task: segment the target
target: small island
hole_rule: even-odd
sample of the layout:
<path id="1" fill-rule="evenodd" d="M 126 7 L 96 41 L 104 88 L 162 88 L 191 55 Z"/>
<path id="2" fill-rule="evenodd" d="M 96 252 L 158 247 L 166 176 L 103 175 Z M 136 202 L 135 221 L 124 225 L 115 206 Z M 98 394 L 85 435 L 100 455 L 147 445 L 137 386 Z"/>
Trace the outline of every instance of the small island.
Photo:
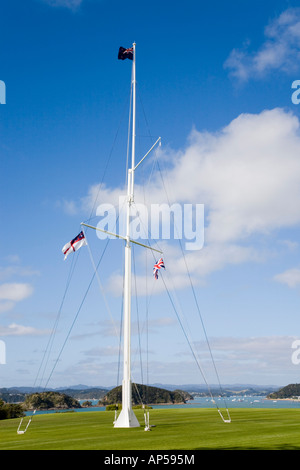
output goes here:
<path id="1" fill-rule="evenodd" d="M 267 395 L 267 399 L 277 399 L 275 400 L 281 399 L 288 400 L 286 399 L 295 400 L 299 400 L 300 396 L 300 384 L 290 384 L 274 392 Z"/>
<path id="2" fill-rule="evenodd" d="M 153 386 L 149 386 L 138 384 L 132 383 L 132 402 L 134 406 L 144 404 L 181 404 L 193 399 L 192 395 L 187 392 L 181 390 L 177 390 L 171 391 Z M 122 402 L 122 387 L 118 386 L 108 392 L 104 397 L 99 400 L 99 405 L 105 406 L 120 403 Z"/>
<path id="3" fill-rule="evenodd" d="M 23 406 L 25 410 L 34 410 L 36 409 L 41 410 L 45 410 L 58 409 L 56 410 L 68 409 L 81 408 L 79 401 L 72 397 L 63 393 L 56 392 L 52 391 L 47 392 L 33 393 L 26 396 Z"/>

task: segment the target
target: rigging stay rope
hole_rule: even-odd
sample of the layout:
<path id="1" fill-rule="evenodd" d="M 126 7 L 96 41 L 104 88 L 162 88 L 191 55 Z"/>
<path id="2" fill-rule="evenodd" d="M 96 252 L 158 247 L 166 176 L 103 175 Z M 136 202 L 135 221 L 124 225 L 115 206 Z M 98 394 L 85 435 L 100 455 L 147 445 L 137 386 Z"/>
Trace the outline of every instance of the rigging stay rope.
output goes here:
<path id="1" fill-rule="evenodd" d="M 220 409 L 214 400 L 210 385 L 205 377 L 203 369 L 200 364 L 200 362 L 196 355 L 191 342 L 184 328 L 184 327 L 169 291 L 163 278 L 163 281 L 168 294 L 170 300 L 179 322 L 182 330 L 190 348 L 193 356 L 200 371 L 204 381 L 207 387 L 212 400 L 216 407 L 224 423 L 230 423 L 231 419 L 228 407 L 226 403 L 219 376 L 206 330 L 195 291 L 187 261 L 182 245 L 181 241 L 179 236 L 177 236 L 178 241 L 188 277 L 190 286 L 192 291 L 194 301 L 196 308 L 202 327 L 212 363 L 217 379 L 222 398 L 223 398 L 227 414 L 227 418 L 224 417 Z M 162 183 L 169 205 L 170 207 L 170 201 L 159 162 L 157 164 Z M 173 215 L 174 228 L 178 234 L 178 229 L 175 223 L 174 214 Z M 176 294 L 176 290 L 175 288 L 173 290 Z"/>
<path id="2" fill-rule="evenodd" d="M 194 301 L 204 334 L 205 339 L 213 366 L 217 379 L 220 391 L 220 395 L 224 401 L 227 416 L 226 419 L 218 406 L 213 396 L 211 388 L 205 376 L 202 366 L 193 346 L 182 320 L 182 316 L 180 316 L 173 299 L 164 279 L 163 274 L 161 275 L 167 294 L 177 318 L 195 361 L 208 390 L 209 394 L 219 413 L 224 423 L 230 423 L 231 419 L 222 388 L 220 379 L 208 337 L 201 313 L 199 304 L 193 283 L 185 254 L 182 245 L 179 235 L 177 237 L 186 270 Z M 164 190 L 170 207 L 170 202 L 161 170 L 158 161 L 156 161 Z M 174 295 L 176 295 L 176 288 L 173 286 Z M 174 229 L 177 231 L 176 225 L 174 220 Z M 148 242 L 150 246 L 149 234 L 149 230 L 148 233 Z M 144 225 L 142 219 L 140 219 L 141 225 Z M 149 229 L 145 228 L 146 232 Z M 154 164 L 152 168 L 153 170 Z"/>
<path id="3" fill-rule="evenodd" d="M 44 387 L 45 390 L 55 370 L 78 317 L 94 280 L 96 278 L 101 292 L 103 296 L 105 305 L 115 329 L 116 335 L 120 334 L 116 327 L 107 302 L 102 284 L 98 273 L 98 269 L 108 246 L 110 239 L 108 236 L 107 241 L 99 261 L 95 263 L 89 244 L 87 244 L 89 253 L 93 268 L 93 273 L 85 292 L 56 359 Z M 204 381 L 207 387 L 212 400 L 216 406 L 218 412 L 225 423 L 231 423 L 229 412 L 226 404 L 227 418 L 224 417 L 222 412 L 214 400 L 211 388 L 205 376 L 203 368 L 187 331 L 183 323 L 182 314 L 176 306 L 171 292 L 166 283 L 163 275 L 161 275 L 167 294 L 185 338 L 191 351 L 193 357 Z M 41 382 L 43 381 L 59 322 L 62 309 L 77 261 L 78 257 L 76 255 L 74 265 L 72 263 L 59 311 L 44 354 L 36 379 L 35 384 L 40 373 L 42 373 Z M 223 393 L 219 376 L 213 356 L 208 337 L 204 324 L 185 254 L 179 237 L 177 237 L 180 245 L 181 253 L 183 258 L 197 311 L 202 327 L 214 369 L 222 395 Z M 137 393 L 144 409 L 145 431 L 150 430 L 150 423 L 149 414 L 142 399 L 141 395 L 135 382 L 133 382 L 136 388 Z M 142 383 L 143 381 L 143 373 L 140 336 L 139 309 L 138 302 L 136 299 L 137 313 L 137 320 L 139 339 L 139 345 Z M 21 428 L 24 418 L 21 419 L 17 432 L 19 434 L 24 434 L 28 428 L 36 411 L 31 415 L 23 431 Z M 88 221 L 91 219 L 99 196 L 104 178 L 104 174 L 102 180 L 97 189 L 97 193 L 94 199 L 94 203 Z M 147 353 L 147 379 L 148 379 L 148 306 L 146 313 Z M 157 160 L 156 160 L 152 167 L 151 176 L 154 168 L 154 164 L 157 164 L 165 192 L 169 201 L 161 170 Z M 111 157 L 112 151 L 111 152 L 105 168 L 105 174 Z M 134 276 L 136 277 L 135 269 L 135 260 L 133 255 Z M 135 277 L 135 290 L 137 299 L 137 286 Z M 142 162 L 149 152 L 148 152 L 134 169 Z M 127 149 L 127 168 L 128 166 L 128 153 L 129 143 Z M 176 295 L 176 289 L 173 289 L 174 295 Z M 129 126 L 128 127 L 128 142 L 129 140 Z M 119 377 L 119 364 L 118 366 L 118 379 Z M 119 348 L 121 349 L 121 339 Z M 157 141 L 150 150 L 156 145 Z M 174 223 L 175 231 L 177 228 Z M 147 297 L 147 306 L 149 305 Z M 151 250 L 153 258 L 154 254 Z M 148 240 L 150 247 L 150 240 Z"/>
<path id="4" fill-rule="evenodd" d="M 62 310 L 66 297 L 76 265 L 78 258 L 78 256 L 72 259 L 72 260 L 67 278 L 65 287 L 60 305 L 55 320 L 54 324 L 51 331 L 50 336 L 43 355 L 39 368 L 34 381 L 33 388 L 39 386 L 41 387 L 44 376 L 50 356 L 53 345 L 54 340 L 57 330 L 62 312 Z M 20 429 L 24 419 L 24 417 L 22 417 L 17 430 L 17 434 L 23 434 L 27 431 L 37 410 L 35 408 L 33 412 L 29 418 L 26 426 L 24 430 Z M 42 388 L 45 392 L 46 385 Z M 37 384 L 39 380 L 39 385 Z"/>
<path id="5" fill-rule="evenodd" d="M 40 379 L 40 384 L 43 379 L 52 348 L 60 317 L 62 312 L 62 308 L 65 301 L 66 295 L 70 285 L 71 279 L 73 275 L 77 260 L 80 252 L 75 257 L 75 262 L 71 264 L 69 273 L 62 299 L 58 313 L 53 327 L 50 336 L 49 340 L 40 365 L 34 384 L 34 387 L 38 380 L 40 372 L 41 372 L 43 367 L 42 377 Z M 93 273 L 73 320 L 62 345 L 58 355 L 43 388 L 44 392 L 45 391 L 55 370 L 75 324 L 95 277 L 108 245 L 110 240 L 109 237 L 102 253 Z M 23 421 L 22 417 L 17 431 L 18 434 L 23 434 L 27 431 L 30 424 L 36 411 L 35 409 L 32 416 L 30 416 L 27 425 L 23 431 L 20 430 Z"/>

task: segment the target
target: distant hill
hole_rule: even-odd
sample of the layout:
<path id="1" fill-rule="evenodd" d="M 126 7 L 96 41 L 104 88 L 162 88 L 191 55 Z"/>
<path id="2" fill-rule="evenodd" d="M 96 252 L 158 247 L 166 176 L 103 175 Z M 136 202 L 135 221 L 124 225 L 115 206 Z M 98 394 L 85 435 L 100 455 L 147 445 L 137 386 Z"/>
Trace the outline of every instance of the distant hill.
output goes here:
<path id="1" fill-rule="evenodd" d="M 184 403 L 188 400 L 194 398 L 187 392 L 179 390 L 171 391 L 164 389 L 156 387 L 143 385 L 139 384 L 132 384 L 132 400 L 134 405 L 140 405 L 141 403 L 148 404 L 163 403 L 167 404 L 168 403 Z M 123 387 L 119 386 L 109 391 L 101 400 L 101 404 L 106 405 L 121 403 L 122 401 L 122 388 Z"/>
<path id="2" fill-rule="evenodd" d="M 80 384 L 73 386 L 67 387 L 62 387 L 54 389 L 47 389 L 47 391 L 53 391 L 60 392 L 79 400 L 93 400 L 91 399 L 101 400 L 113 387 L 93 387 Z M 242 395 L 267 395 L 278 390 L 279 386 L 267 386 L 243 384 L 234 384 L 230 385 L 222 385 L 223 396 Z M 16 387 L 0 388 L 0 399 L 7 403 L 19 403 L 23 402 L 28 394 L 39 392 L 45 392 L 44 388 L 38 387 Z M 209 396 L 209 395 L 206 385 L 188 384 L 184 385 L 164 384 L 153 384 L 152 387 L 167 390 L 173 392 L 179 389 L 181 393 L 186 392 L 191 396 Z M 211 391 L 214 396 L 218 396 L 220 393 L 220 387 L 216 385 L 211 385 Z M 172 403 L 172 397 L 170 396 L 168 398 Z"/>
<path id="3" fill-rule="evenodd" d="M 93 399 L 98 400 L 105 396 L 105 393 L 106 395 L 108 391 L 107 389 L 97 388 L 90 388 L 82 390 L 76 389 L 67 388 L 67 389 L 58 390 L 62 393 L 64 393 L 79 400 L 88 399 Z"/>
<path id="4" fill-rule="evenodd" d="M 82 408 L 79 402 L 73 398 L 63 393 L 51 391 L 47 392 L 35 393 L 27 395 L 25 400 L 23 404 L 24 409 L 28 410 L 32 410 L 36 409 L 41 410 L 55 409 L 59 409 Z"/>
<path id="5" fill-rule="evenodd" d="M 300 384 L 290 384 L 268 395 L 267 398 L 274 399 L 283 399 L 296 397 L 300 396 Z"/>
<path id="6" fill-rule="evenodd" d="M 1 388 L 0 391 L 0 400 L 2 400 L 6 403 L 18 403 L 23 402 L 25 398 L 25 394 L 16 389 L 11 389 Z"/>
<path id="7" fill-rule="evenodd" d="M 239 383 L 235 384 L 222 384 L 222 396 L 243 395 L 249 395 L 253 396 L 258 395 L 266 395 L 274 391 L 278 390 L 279 386 L 273 385 L 240 384 Z M 153 386 L 165 388 L 169 390 L 173 390 L 178 389 L 185 391 L 187 391 L 194 396 L 201 396 L 205 397 L 211 395 L 208 391 L 207 385 L 203 384 L 186 384 L 182 385 L 166 384 L 154 383 Z M 220 395 L 220 385 L 216 384 L 210 384 L 210 389 L 214 397 Z"/>
<path id="8" fill-rule="evenodd" d="M 94 399 L 99 400 L 107 393 L 108 389 L 106 388 L 89 387 L 81 386 L 85 388 L 79 389 L 77 385 L 76 388 L 69 388 L 49 389 L 46 391 L 58 392 L 62 393 L 79 400 Z M 28 394 L 37 393 L 41 393 L 45 391 L 42 387 L 12 387 L 10 388 L 0 388 L 0 399 L 7 403 L 18 403 L 23 402 Z"/>

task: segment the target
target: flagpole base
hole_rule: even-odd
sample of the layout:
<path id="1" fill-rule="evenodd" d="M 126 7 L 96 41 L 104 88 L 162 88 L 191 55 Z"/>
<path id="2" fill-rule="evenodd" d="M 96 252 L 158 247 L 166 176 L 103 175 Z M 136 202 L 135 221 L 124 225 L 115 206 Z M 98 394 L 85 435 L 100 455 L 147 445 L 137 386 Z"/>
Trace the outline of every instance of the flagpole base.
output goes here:
<path id="1" fill-rule="evenodd" d="M 140 425 L 132 409 L 122 409 L 119 416 L 118 417 L 114 424 L 115 429 L 116 428 L 129 428 L 140 427 Z"/>

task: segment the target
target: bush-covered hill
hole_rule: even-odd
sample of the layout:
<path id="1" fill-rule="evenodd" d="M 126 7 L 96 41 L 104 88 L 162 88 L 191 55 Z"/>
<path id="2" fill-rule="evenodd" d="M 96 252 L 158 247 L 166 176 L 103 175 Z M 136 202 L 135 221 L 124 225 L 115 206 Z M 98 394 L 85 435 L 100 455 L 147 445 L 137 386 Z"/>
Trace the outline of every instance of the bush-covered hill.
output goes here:
<path id="1" fill-rule="evenodd" d="M 77 398 L 78 400 L 89 399 L 100 399 L 107 393 L 107 389 L 105 389 L 94 387 L 96 388 L 90 388 L 81 390 L 68 388 L 68 389 L 59 390 L 60 392 L 65 394 L 71 397 Z"/>
<path id="2" fill-rule="evenodd" d="M 0 420 L 14 418 L 23 417 L 24 415 L 22 406 L 18 404 L 12 404 L 6 403 L 2 400 L 0 398 Z"/>
<path id="3" fill-rule="evenodd" d="M 291 398 L 300 396 L 300 384 L 290 384 L 280 389 L 276 392 L 274 392 L 268 395 L 267 398 L 274 399 L 280 399 Z"/>
<path id="4" fill-rule="evenodd" d="M 63 393 L 51 391 L 49 392 L 34 393 L 26 396 L 25 400 L 23 405 L 25 410 L 32 410 L 37 409 L 42 410 L 53 409 L 59 409 L 80 408 L 81 406 L 79 402 L 75 399 Z"/>
<path id="5" fill-rule="evenodd" d="M 134 405 L 138 405 L 142 403 L 146 404 L 165 403 L 184 403 L 188 400 L 194 398 L 186 392 L 180 390 L 170 391 L 163 389 L 155 387 L 138 384 L 132 384 L 132 400 Z M 104 405 L 116 404 L 122 402 L 122 387 L 118 386 L 107 393 L 99 402 Z"/>

